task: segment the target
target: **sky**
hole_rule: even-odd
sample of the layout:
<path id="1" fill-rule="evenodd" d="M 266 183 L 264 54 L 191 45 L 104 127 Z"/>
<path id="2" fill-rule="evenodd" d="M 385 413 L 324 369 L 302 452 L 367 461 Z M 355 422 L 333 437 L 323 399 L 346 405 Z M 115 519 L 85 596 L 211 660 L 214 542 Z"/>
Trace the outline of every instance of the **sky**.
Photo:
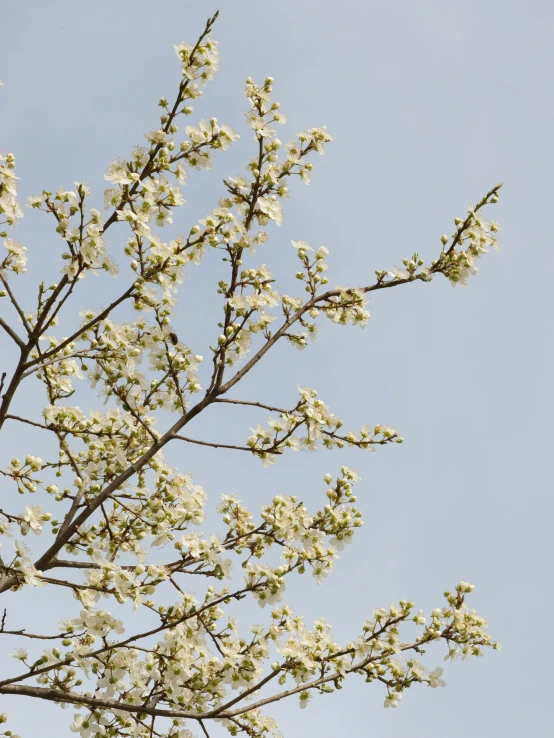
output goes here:
<path id="1" fill-rule="evenodd" d="M 370 301 L 371 320 L 365 330 L 324 325 L 317 343 L 300 353 L 286 345 L 248 377 L 240 398 L 291 406 L 299 386 L 311 385 L 350 428 L 381 422 L 398 428 L 406 443 L 370 454 L 350 450 L 286 456 L 267 470 L 256 459 L 218 450 L 177 448 L 169 455 L 215 498 L 232 491 L 256 510 L 275 494 L 294 492 L 313 508 L 322 497 L 324 474 L 346 464 L 359 472 L 358 501 L 367 521 L 324 585 L 300 578 L 288 585 L 286 600 L 310 622 L 322 615 L 332 624 L 338 641 L 353 637 L 373 609 L 407 597 L 426 611 L 441 604 L 442 592 L 464 579 L 477 585 L 469 603 L 488 619 L 491 632 L 504 649 L 474 661 L 445 665 L 446 689 L 412 688 L 396 710 L 384 710 L 382 689 L 352 678 L 338 694 L 317 697 L 301 712 L 295 700 L 271 708 L 287 738 L 309 735 L 396 738 L 466 737 L 546 735 L 553 718 L 550 617 L 554 603 L 552 585 L 552 501 L 550 421 L 552 414 L 551 286 L 553 239 L 548 217 L 553 200 L 554 122 L 554 5 L 548 0 L 365 0 L 285 0 L 271 4 L 250 0 L 192 3 L 181 0 L 84 3 L 30 0 L 2 3 L 0 149 L 15 153 L 22 195 L 85 180 L 101 204 L 105 169 L 113 158 L 126 155 L 157 122 L 159 96 L 172 96 L 180 74 L 172 44 L 196 39 L 208 15 L 222 11 L 213 35 L 220 40 L 221 69 L 194 112 L 193 119 L 214 116 L 238 130 L 242 140 L 209 171 L 193 175 L 186 187 L 187 206 L 175 214 L 175 232 L 184 231 L 216 205 L 224 176 L 242 171 L 255 145 L 245 122 L 244 79 L 275 77 L 274 95 L 289 118 L 282 140 L 306 127 L 326 125 L 335 139 L 324 157 L 315 159 L 311 186 L 293 186 L 283 226 L 272 229 L 263 259 L 284 281 L 297 270 L 291 239 L 329 247 L 330 284 L 371 283 L 375 269 L 391 269 L 416 250 L 429 260 L 438 255 L 441 234 L 452 232 L 454 218 L 501 180 L 504 184 L 500 201 L 490 213 L 500 224 L 501 253 L 487 255 L 467 287 L 452 288 L 444 278 L 377 293 Z M 217 322 L 216 269 L 204 265 L 188 275 L 177 317 L 180 338 L 205 356 Z M 57 278 L 57 237 L 45 215 L 29 210 L 16 238 L 29 248 L 29 275 L 16 286 L 30 310 L 37 280 Z M 10 728 L 25 738 L 44 735 L 69 736 L 70 711 L 13 698 L 0 703 L 10 714 Z M 46 626 L 64 617 L 62 603 L 43 590 L 26 590 L 6 599 L 17 627 L 36 627 L 37 607 Z M 209 440 L 247 439 L 250 427 L 267 418 L 241 410 L 199 419 L 193 432 Z M 16 454 L 32 453 L 40 438 L 11 425 L 0 449 L 2 467 Z M 102 306 L 113 288 L 106 276 L 88 280 L 67 326 L 82 307 Z M 41 387 L 30 382 L 13 407 L 37 419 L 44 402 Z M 111 229 L 109 244 L 113 254 L 122 249 L 126 234 Z M 12 349 L 1 336 L 2 371 L 13 363 Z M 442 649 L 427 654 L 430 667 L 442 665 Z M 255 623 L 265 616 L 257 608 L 246 613 Z M 1 480 L 3 499 L 13 491 Z"/>

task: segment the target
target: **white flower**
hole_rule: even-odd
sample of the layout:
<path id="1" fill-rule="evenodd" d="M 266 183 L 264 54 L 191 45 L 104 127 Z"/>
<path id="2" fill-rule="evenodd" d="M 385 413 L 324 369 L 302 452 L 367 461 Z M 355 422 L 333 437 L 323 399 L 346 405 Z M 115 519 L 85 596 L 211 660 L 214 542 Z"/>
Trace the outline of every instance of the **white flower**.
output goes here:
<path id="1" fill-rule="evenodd" d="M 28 653 L 27 649 L 23 648 L 17 648 L 13 654 L 10 654 L 11 657 L 19 660 L 24 661 L 28 659 Z"/>
<path id="2" fill-rule="evenodd" d="M 275 221 L 278 226 L 282 224 L 284 216 L 283 215 L 283 210 L 281 204 L 274 198 L 260 197 L 257 202 L 258 209 L 270 219 Z"/>
<path id="3" fill-rule="evenodd" d="M 26 505 L 26 511 L 22 516 L 23 520 L 27 523 L 28 527 L 37 535 L 40 535 L 42 529 L 42 525 L 45 519 L 48 514 L 43 514 L 41 506 L 32 506 Z"/>
<path id="4" fill-rule="evenodd" d="M 444 680 L 440 678 L 443 672 L 443 667 L 438 667 L 431 671 L 428 676 L 429 678 L 429 686 L 433 688 L 441 687 L 445 687 L 446 684 Z"/>
<path id="5" fill-rule="evenodd" d="M 384 708 L 396 708 L 398 705 L 402 697 L 402 692 L 392 692 L 387 695 L 384 702 Z"/>
<path id="6" fill-rule="evenodd" d="M 312 698 L 313 696 L 311 692 L 307 691 L 304 691 L 300 693 L 300 707 L 301 709 L 305 709 Z"/>
<path id="7" fill-rule="evenodd" d="M 132 184 L 134 180 L 131 176 L 131 172 L 129 171 L 127 162 L 124 160 L 113 160 L 108 167 L 104 179 L 119 185 Z"/>

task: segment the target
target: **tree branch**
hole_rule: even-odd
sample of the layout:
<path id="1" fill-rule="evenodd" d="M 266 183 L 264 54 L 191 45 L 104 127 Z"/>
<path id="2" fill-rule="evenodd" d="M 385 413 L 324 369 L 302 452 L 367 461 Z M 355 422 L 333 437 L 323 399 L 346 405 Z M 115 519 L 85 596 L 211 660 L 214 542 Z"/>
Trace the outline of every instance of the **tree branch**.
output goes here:
<path id="1" fill-rule="evenodd" d="M 213 401 L 216 403 L 224 403 L 240 405 L 248 406 L 252 406 L 260 408 L 265 409 L 272 412 L 277 412 L 285 414 L 289 413 L 291 411 L 258 402 L 244 401 L 237 400 L 233 399 L 217 398 Z"/>
<path id="2" fill-rule="evenodd" d="M 261 452 L 264 453 L 271 453 L 279 455 L 283 452 L 276 450 L 268 450 L 264 449 L 260 450 L 252 448 L 220 443 L 214 443 L 193 439 L 176 434 L 172 438 L 195 444 L 216 448 L 221 448 L 233 450 L 237 450 L 249 452 L 255 455 Z"/>
<path id="3" fill-rule="evenodd" d="M 22 350 L 24 349 L 25 345 L 24 341 L 20 338 L 4 319 L 0 317 L 0 325 L 8 334 L 18 346 Z"/>

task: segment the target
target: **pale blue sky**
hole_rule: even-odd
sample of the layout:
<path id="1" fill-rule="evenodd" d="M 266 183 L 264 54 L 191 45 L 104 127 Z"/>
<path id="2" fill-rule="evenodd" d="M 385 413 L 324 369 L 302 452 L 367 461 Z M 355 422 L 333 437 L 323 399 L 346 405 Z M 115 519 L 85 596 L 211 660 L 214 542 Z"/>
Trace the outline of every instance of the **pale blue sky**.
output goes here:
<path id="1" fill-rule="evenodd" d="M 291 405 L 298 385 L 310 384 L 350 426 L 379 422 L 397 426 L 406 444 L 367 455 L 350 451 L 286 457 L 268 471 L 255 460 L 206 450 L 174 449 L 174 459 L 213 495 L 235 491 L 256 510 L 272 494 L 295 490 L 312 507 L 321 499 L 323 474 L 347 463 L 362 475 L 357 497 L 367 520 L 355 543 L 344 551 L 334 574 L 323 587 L 300 579 L 288 586 L 287 600 L 309 619 L 326 616 L 342 641 L 351 638 L 373 608 L 406 596 L 426 610 L 440 604 L 442 592 L 462 578 L 477 584 L 472 601 L 505 649 L 478 661 L 446 666 L 447 689 L 411 688 L 396 711 L 382 709 L 383 690 L 354 679 L 337 695 L 315 698 L 304 712 L 293 701 L 273 709 L 287 738 L 335 735 L 424 738 L 547 735 L 553 719 L 550 618 L 552 607 L 552 489 L 550 461 L 552 400 L 551 283 L 554 243 L 549 221 L 553 198 L 554 50 L 554 5 L 548 0 L 433 0 L 230 2 L 80 2 L 2 2 L 0 60 L 0 149 L 16 153 L 23 195 L 84 179 L 101 204 L 104 171 L 111 158 L 125 155 L 157 121 L 159 96 L 172 96 L 180 69 L 171 44 L 195 40 L 207 16 L 222 9 L 214 35 L 221 41 L 221 70 L 192 117 L 215 116 L 243 133 L 241 141 L 208 173 L 192 176 L 184 194 L 189 204 L 176 215 L 175 231 L 184 230 L 213 208 L 222 192 L 221 176 L 240 172 L 252 153 L 252 140 L 244 121 L 244 77 L 275 77 L 275 96 L 290 119 L 282 139 L 302 128 L 325 124 L 336 139 L 325 157 L 316 159 L 311 187 L 294 187 L 282 228 L 274 230 L 264 259 L 281 276 L 295 271 L 291 238 L 330 248 L 331 284 L 370 282 L 375 269 L 391 268 L 415 250 L 432 259 L 456 216 L 500 180 L 506 183 L 493 217 L 501 223 L 501 253 L 487 256 L 467 287 L 452 289 L 444 279 L 391 290 L 371 298 L 371 324 L 363 331 L 324 326 L 317 344 L 301 354 L 286 346 L 250 377 L 240 397 Z M 198 311 L 199 300 L 214 293 L 214 273 L 206 266 L 188 275 L 179 321 L 181 338 L 204 355 L 214 334 L 214 307 Z M 55 273 L 56 236 L 44 215 L 29 212 L 18 234 L 35 264 L 21 290 L 31 300 L 33 279 Z M 5 700 L 14 719 L 9 725 L 24 737 L 69 735 L 69 714 L 48 703 L 36 704 Z M 228 428 L 241 441 L 264 416 L 240 413 L 199 420 L 194 432 L 220 441 Z M 59 605 L 38 592 L 14 596 L 13 608 L 27 628 L 33 621 L 32 606 L 54 623 L 62 616 Z M 84 286 L 84 305 L 100 306 L 111 287 L 105 278 Z M 13 432 L 1 453 L 1 464 L 28 447 L 28 434 Z M 31 384 L 17 404 L 21 412 L 37 413 L 43 397 Z M 111 231 L 110 244 L 116 254 L 126 236 Z M 443 652 L 433 651 L 428 662 L 439 666 Z"/>

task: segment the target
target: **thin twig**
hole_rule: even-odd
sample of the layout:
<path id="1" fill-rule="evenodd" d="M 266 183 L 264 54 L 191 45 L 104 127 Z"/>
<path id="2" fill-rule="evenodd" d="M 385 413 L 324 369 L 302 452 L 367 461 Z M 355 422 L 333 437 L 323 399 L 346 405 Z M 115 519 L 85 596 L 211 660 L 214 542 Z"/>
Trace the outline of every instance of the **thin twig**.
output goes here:
<path id="1" fill-rule="evenodd" d="M 239 446 L 227 444 L 213 443 L 190 438 L 176 434 L 172 438 L 195 444 L 216 448 L 223 448 L 233 450 L 239 450 L 249 452 L 254 454 L 265 453 L 282 454 L 281 450 L 259 449 Z"/>
<path id="2" fill-rule="evenodd" d="M 8 324 L 4 319 L 0 317 L 0 325 L 10 336 L 18 346 L 21 350 L 25 347 L 25 343 L 15 332 Z"/>
<path id="3" fill-rule="evenodd" d="M 287 414 L 291 412 L 291 411 L 258 402 L 244 401 L 232 399 L 221 398 L 217 398 L 214 402 L 219 403 L 224 403 L 240 405 L 257 407 L 268 410 L 272 412 L 278 412 L 283 414 Z"/>

